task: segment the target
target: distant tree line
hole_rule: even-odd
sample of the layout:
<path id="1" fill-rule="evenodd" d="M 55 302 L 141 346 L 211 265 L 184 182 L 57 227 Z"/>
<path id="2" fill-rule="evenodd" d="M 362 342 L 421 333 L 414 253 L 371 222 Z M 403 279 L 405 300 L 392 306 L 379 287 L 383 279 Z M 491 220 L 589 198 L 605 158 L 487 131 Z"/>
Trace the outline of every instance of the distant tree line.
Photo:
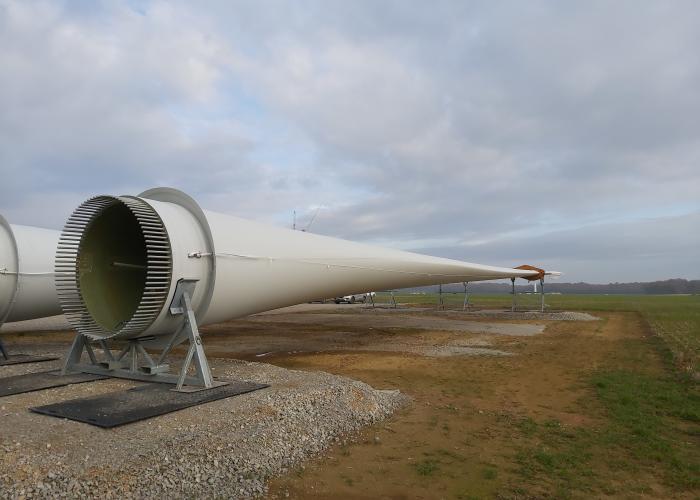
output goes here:
<path id="1" fill-rule="evenodd" d="M 583 282 L 573 283 L 561 283 L 554 281 L 545 281 L 545 291 L 565 294 L 645 294 L 653 295 L 662 294 L 700 294 L 700 280 L 670 279 L 661 281 L 647 282 L 592 284 Z M 474 293 L 493 294 L 510 293 L 511 283 L 477 282 L 469 284 L 469 291 Z M 461 283 L 445 285 L 442 288 L 444 293 L 462 293 L 464 289 Z M 401 291 L 408 293 L 417 292 L 434 293 L 438 291 L 438 286 L 405 289 Z M 533 291 L 533 284 L 520 285 L 516 284 L 516 289 L 519 293 Z"/>

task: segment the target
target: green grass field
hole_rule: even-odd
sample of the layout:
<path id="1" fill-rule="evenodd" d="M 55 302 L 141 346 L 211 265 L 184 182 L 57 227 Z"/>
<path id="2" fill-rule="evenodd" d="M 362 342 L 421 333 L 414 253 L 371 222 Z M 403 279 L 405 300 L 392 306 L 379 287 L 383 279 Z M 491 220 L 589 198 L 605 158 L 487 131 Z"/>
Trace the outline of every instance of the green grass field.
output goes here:
<path id="1" fill-rule="evenodd" d="M 645 319 L 654 333 L 662 339 L 673 355 L 678 366 L 684 371 L 697 374 L 700 370 L 700 295 L 685 296 L 681 295 L 546 295 L 546 303 L 548 310 L 603 311 L 631 311 L 640 313 Z M 470 295 L 470 304 L 478 308 L 510 308 L 512 300 L 512 295 Z M 438 294 L 417 295 L 395 294 L 396 301 L 404 304 L 437 306 Z M 517 299 L 520 308 L 539 308 L 540 295 L 525 295 L 520 294 Z M 464 300 L 463 294 L 442 294 L 446 308 L 461 308 Z M 383 292 L 378 294 L 377 302 L 390 302 L 390 294 Z"/>

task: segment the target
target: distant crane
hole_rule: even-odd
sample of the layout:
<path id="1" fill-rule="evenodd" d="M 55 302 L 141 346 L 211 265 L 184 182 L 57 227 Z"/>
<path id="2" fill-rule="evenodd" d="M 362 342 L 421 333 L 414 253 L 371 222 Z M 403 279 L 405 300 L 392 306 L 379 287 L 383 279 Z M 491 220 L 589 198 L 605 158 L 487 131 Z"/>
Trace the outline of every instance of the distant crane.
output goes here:
<path id="1" fill-rule="evenodd" d="M 303 232 L 308 232 L 311 226 L 315 220 L 321 208 L 320 204 L 316 209 L 308 224 L 307 224 L 305 228 L 299 229 Z M 293 230 L 297 230 L 297 223 L 296 210 L 294 210 L 293 213 L 293 223 L 292 228 Z"/>

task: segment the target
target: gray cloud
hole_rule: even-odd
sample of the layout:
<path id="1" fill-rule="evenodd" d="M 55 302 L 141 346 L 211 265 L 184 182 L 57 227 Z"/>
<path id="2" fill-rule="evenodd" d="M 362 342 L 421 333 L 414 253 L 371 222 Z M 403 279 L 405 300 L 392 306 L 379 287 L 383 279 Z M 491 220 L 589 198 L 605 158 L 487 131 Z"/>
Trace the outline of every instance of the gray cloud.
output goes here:
<path id="1" fill-rule="evenodd" d="M 136 192 L 154 185 L 173 185 L 194 194 L 206 208 L 287 224 L 295 207 L 306 220 L 322 204 L 313 231 L 490 263 L 526 260 L 558 266 L 570 279 L 619 280 L 675 276 L 696 277 L 700 262 L 688 236 L 697 232 L 700 201 L 700 73 L 696 50 L 700 43 L 700 8 L 696 2 L 499 2 L 302 2 L 209 2 L 201 4 L 149 2 L 135 10 L 127 3 L 67 4 L 0 0 L 0 210 L 12 221 L 57 226 L 81 199 L 100 192 Z M 642 234 L 658 234 L 663 226 L 664 248 Z"/>
<path id="2" fill-rule="evenodd" d="M 488 259 L 500 265 L 511 266 L 533 262 L 552 270 L 565 270 L 565 281 L 576 280 L 596 282 L 639 280 L 642 275 L 649 280 L 693 276 L 697 268 L 697 250 L 700 246 L 700 231 L 691 229 L 700 227 L 700 212 L 680 216 L 644 219 L 626 223 L 602 224 L 552 232 L 542 235 L 529 235 L 430 249 L 431 253 L 463 260 L 475 259 L 479 261 Z"/>

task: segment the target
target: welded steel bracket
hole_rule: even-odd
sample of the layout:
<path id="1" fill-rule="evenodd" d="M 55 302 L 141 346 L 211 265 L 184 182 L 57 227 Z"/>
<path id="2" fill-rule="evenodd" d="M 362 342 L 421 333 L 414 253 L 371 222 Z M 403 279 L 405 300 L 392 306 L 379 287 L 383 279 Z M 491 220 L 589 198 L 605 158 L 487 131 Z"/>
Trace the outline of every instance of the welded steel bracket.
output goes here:
<path id="1" fill-rule="evenodd" d="M 6 360 L 10 359 L 3 345 L 2 340 L 0 337 L 0 355 Z M 0 326 L 2 326 L 2 323 L 0 323 Z"/>
<path id="2" fill-rule="evenodd" d="M 175 330 L 166 346 L 155 361 L 144 348 L 143 343 L 150 341 L 154 337 L 145 337 L 127 340 L 123 348 L 116 355 L 107 340 L 92 341 L 82 334 L 76 335 L 72 345 L 65 357 L 62 371 L 63 375 L 80 372 L 141 381 L 175 384 L 174 391 L 191 392 L 222 386 L 228 383 L 214 380 L 207 360 L 191 302 L 197 280 L 180 279 L 178 283 L 169 309 L 171 315 L 184 317 L 180 327 Z M 189 348 L 178 374 L 171 373 L 169 364 L 164 362 L 168 353 L 184 340 L 189 340 Z M 189 375 L 190 366 L 194 361 L 194 375 Z M 87 354 L 89 362 L 82 362 L 83 354 Z M 99 347 L 103 355 L 98 356 L 95 347 Z"/>
<path id="3" fill-rule="evenodd" d="M 10 358 L 9 357 L 6 350 L 5 349 L 1 337 L 0 340 L 0 354 L 4 360 L 8 360 Z M 4 318 L 0 318 L 0 328 L 3 326 L 4 322 Z"/>

